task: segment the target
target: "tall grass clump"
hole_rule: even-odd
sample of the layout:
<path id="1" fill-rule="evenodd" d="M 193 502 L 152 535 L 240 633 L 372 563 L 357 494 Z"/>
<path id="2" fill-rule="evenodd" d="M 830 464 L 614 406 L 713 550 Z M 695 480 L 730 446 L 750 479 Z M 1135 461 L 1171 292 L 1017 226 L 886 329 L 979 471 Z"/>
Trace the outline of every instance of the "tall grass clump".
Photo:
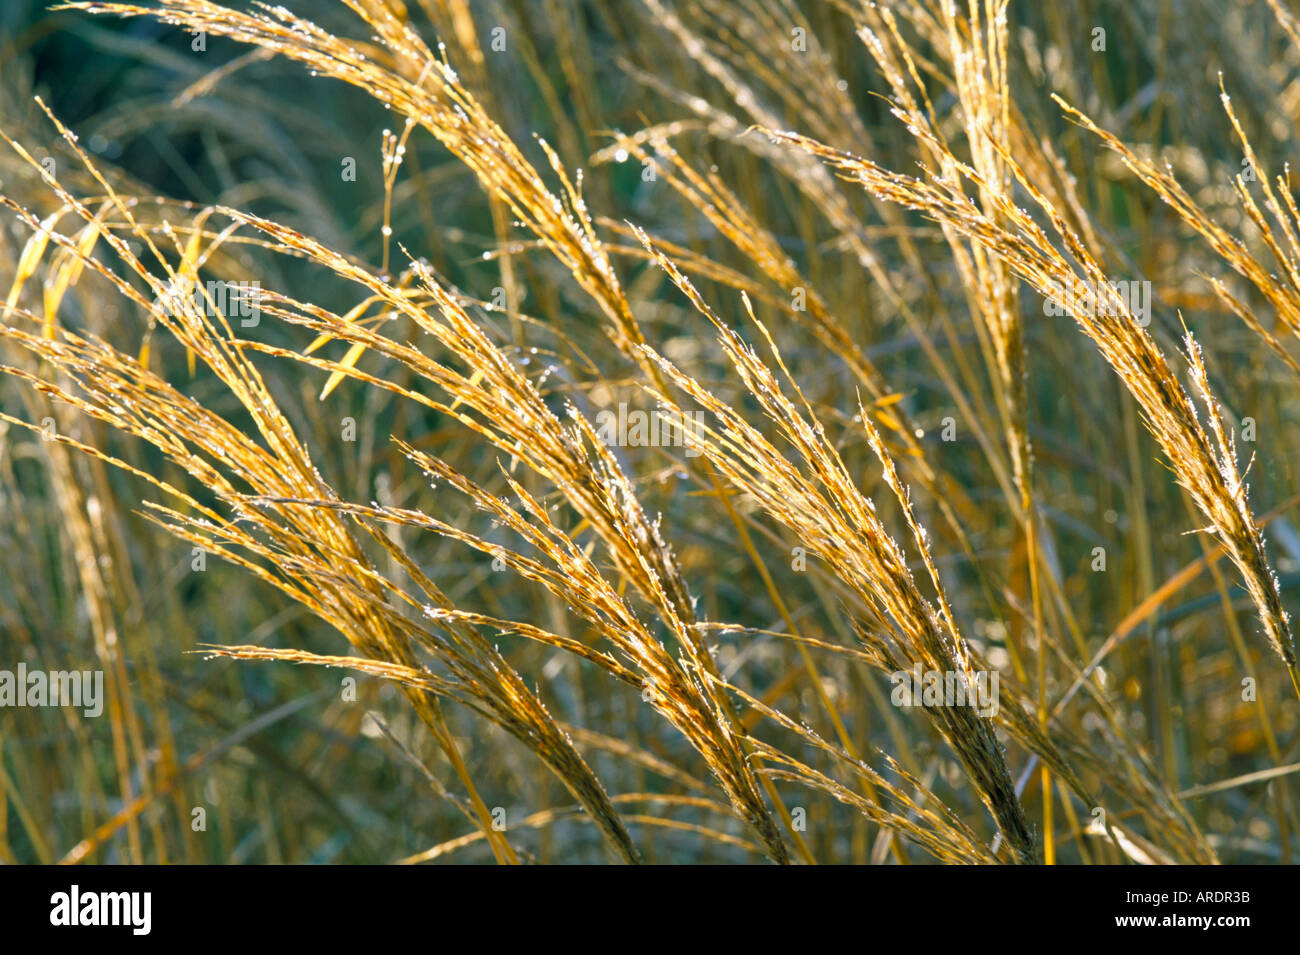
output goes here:
<path id="1" fill-rule="evenodd" d="M 6 861 L 552 861 L 992 864 L 1290 862 L 1300 827 L 1293 790 L 1300 674 L 1288 605 L 1300 574 L 1299 481 L 1288 451 L 1299 434 L 1300 220 L 1287 173 L 1300 28 L 1281 0 L 1234 3 L 1215 44 L 1155 3 L 1048 6 L 1001 1 L 711 0 L 631 4 L 362 0 L 286 6 L 166 0 L 150 5 L 89 0 L 36 15 L 81 32 L 14 31 L 4 52 L 0 347 L 0 666 L 103 671 L 103 719 L 69 709 L 25 709 L 0 728 L 0 848 Z M 94 87 L 95 110 L 59 86 L 48 65 L 84 43 L 120 60 L 129 82 Z"/>

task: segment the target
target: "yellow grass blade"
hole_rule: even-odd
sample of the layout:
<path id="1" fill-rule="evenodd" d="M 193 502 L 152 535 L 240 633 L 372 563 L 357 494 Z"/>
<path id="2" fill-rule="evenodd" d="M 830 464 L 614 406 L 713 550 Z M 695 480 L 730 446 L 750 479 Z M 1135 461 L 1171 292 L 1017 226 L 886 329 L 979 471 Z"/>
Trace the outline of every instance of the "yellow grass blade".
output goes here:
<path id="1" fill-rule="evenodd" d="M 341 321 L 346 324 L 350 324 L 358 320 L 367 308 L 376 301 L 376 297 L 372 296 L 365 299 L 342 317 Z M 328 334 L 321 334 L 305 349 L 304 354 L 311 354 L 334 338 Z"/>
<path id="2" fill-rule="evenodd" d="M 48 244 L 51 230 L 66 210 L 61 209 L 41 222 L 41 228 L 30 236 L 24 247 L 15 270 L 15 277 L 6 300 L 6 311 L 12 309 L 16 303 L 26 282 L 34 273 Z"/>
<path id="3" fill-rule="evenodd" d="M 483 375 L 482 370 L 476 370 L 470 378 L 470 382 L 471 386 L 476 386 L 482 381 Z M 453 411 L 462 404 L 462 398 L 457 397 L 449 408 Z"/>
<path id="4" fill-rule="evenodd" d="M 353 367 L 365 351 L 367 346 L 359 342 L 352 345 L 340 363 L 343 369 Z M 318 399 L 323 401 L 347 375 L 343 370 L 337 370 L 331 374 Z"/>
<path id="5" fill-rule="evenodd" d="M 65 251 L 60 258 L 58 267 L 53 269 L 44 286 L 45 337 L 53 339 L 54 335 L 54 322 L 59 307 L 68 289 L 78 282 L 84 267 L 84 259 L 90 255 L 100 235 L 101 221 L 111 207 L 105 202 L 95 218 L 79 232 L 75 248 L 76 254 Z"/>

